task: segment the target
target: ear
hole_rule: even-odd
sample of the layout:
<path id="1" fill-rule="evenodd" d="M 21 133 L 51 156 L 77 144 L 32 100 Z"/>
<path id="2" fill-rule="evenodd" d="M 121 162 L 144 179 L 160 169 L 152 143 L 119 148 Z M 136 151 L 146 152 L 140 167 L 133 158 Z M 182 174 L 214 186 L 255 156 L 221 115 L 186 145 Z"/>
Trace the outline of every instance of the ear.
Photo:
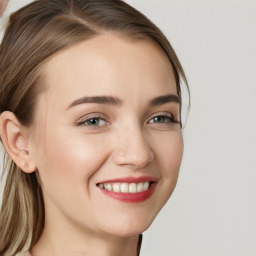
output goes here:
<path id="1" fill-rule="evenodd" d="M 36 166 L 30 156 L 28 148 L 28 135 L 27 128 L 20 124 L 14 113 L 8 111 L 4 111 L 0 116 L 0 135 L 4 146 L 8 154 L 13 160 L 20 169 L 27 173 L 31 173 L 36 170 Z"/>

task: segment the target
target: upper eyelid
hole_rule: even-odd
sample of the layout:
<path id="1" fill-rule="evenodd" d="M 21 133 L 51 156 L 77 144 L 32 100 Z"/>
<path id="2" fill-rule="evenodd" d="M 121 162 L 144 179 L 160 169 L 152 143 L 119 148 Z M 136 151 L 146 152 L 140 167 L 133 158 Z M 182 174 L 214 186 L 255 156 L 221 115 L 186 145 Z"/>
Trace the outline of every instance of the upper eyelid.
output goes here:
<path id="1" fill-rule="evenodd" d="M 78 121 L 81 120 L 85 121 L 91 118 L 100 118 L 106 120 L 104 119 L 108 119 L 108 118 L 105 114 L 97 113 L 88 113 L 90 114 L 86 114 L 78 118 L 76 122 L 80 122 Z"/>
<path id="2" fill-rule="evenodd" d="M 175 114 L 165 111 L 167 112 L 157 112 L 151 115 L 150 119 L 148 120 L 150 120 L 155 117 L 158 116 L 166 116 L 172 118 L 174 120 L 179 121 L 179 114 Z M 177 116 L 177 117 L 174 116 L 178 115 Z"/>
<path id="3" fill-rule="evenodd" d="M 161 113 L 163 114 L 158 114 L 154 115 L 149 118 L 149 121 L 156 117 L 168 117 L 174 119 L 173 115 L 172 114 L 164 113 L 166 114 Z"/>
<path id="4" fill-rule="evenodd" d="M 85 118 L 86 118 L 85 120 L 92 118 L 99 118 L 106 119 L 110 118 L 106 115 L 102 113 L 100 113 L 94 112 L 96 113 L 92 113 L 86 114 L 78 118 L 78 120 Z M 175 115 L 173 113 L 167 112 L 156 112 L 152 114 L 151 114 L 150 118 L 152 118 L 156 116 L 169 116 L 173 118 L 174 118 Z"/>

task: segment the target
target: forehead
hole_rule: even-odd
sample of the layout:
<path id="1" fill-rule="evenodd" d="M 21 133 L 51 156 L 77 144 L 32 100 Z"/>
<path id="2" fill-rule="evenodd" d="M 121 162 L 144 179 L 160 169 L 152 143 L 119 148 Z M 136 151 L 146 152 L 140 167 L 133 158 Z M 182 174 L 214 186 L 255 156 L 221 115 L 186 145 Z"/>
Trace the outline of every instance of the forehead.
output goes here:
<path id="1" fill-rule="evenodd" d="M 136 98 L 146 93 L 151 98 L 158 94 L 176 93 L 176 86 L 171 64 L 165 53 L 161 50 L 159 46 L 148 40 L 132 40 L 112 34 L 105 34 L 83 42 L 62 51 L 50 59 L 43 68 L 44 85 L 46 86 L 46 93 L 48 100 L 62 101 L 62 104 L 67 104 L 71 101 L 79 97 L 87 95 L 114 95 L 123 98 Z"/>

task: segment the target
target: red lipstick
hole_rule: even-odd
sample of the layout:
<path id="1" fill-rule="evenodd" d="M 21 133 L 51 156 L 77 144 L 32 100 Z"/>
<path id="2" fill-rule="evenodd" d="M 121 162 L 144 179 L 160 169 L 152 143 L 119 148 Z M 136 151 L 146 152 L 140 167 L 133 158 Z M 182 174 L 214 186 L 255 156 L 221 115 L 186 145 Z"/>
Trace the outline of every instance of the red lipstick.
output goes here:
<path id="1" fill-rule="evenodd" d="M 97 185 L 101 192 L 105 194 L 105 195 L 117 200 L 128 203 L 139 203 L 144 201 L 151 197 L 155 191 L 156 186 L 158 182 L 158 179 L 154 177 L 150 176 L 143 176 L 139 177 L 127 177 L 108 180 L 103 181 L 97 184 Z M 99 184 L 123 183 L 129 183 L 127 184 L 134 183 L 142 183 L 145 182 L 149 182 L 150 184 L 147 190 L 140 192 L 132 193 L 118 192 L 110 191 L 99 186 Z"/>

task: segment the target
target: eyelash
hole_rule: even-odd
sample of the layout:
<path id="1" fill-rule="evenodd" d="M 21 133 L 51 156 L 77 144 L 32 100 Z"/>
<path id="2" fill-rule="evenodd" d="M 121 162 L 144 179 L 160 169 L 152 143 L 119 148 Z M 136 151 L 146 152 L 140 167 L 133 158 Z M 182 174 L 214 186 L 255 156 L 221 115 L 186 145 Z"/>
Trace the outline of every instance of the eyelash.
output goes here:
<path id="1" fill-rule="evenodd" d="M 91 120 L 104 120 L 104 122 L 107 122 L 103 116 L 94 114 L 90 116 L 85 120 L 83 120 L 77 123 L 76 125 L 79 126 L 86 126 L 90 128 L 91 129 L 95 130 L 100 128 L 103 126 L 97 126 L 89 125 L 85 124 Z"/>
<path id="2" fill-rule="evenodd" d="M 164 118 L 166 119 L 164 120 L 169 119 L 169 122 L 165 122 L 155 123 L 158 124 L 168 124 L 170 125 L 176 123 L 174 124 L 179 123 L 180 123 L 180 122 L 174 119 L 172 115 L 168 114 L 160 114 L 162 115 L 157 115 L 150 119 L 149 123 L 151 123 L 150 121 L 156 118 Z"/>
<path id="3" fill-rule="evenodd" d="M 166 125 L 171 126 L 174 124 L 180 124 L 180 121 L 175 120 L 171 114 L 160 114 L 151 118 L 149 122 L 148 120 L 148 123 L 155 124 Z M 96 115 L 96 114 L 89 117 L 85 120 L 77 122 L 76 125 L 79 126 L 86 126 L 90 129 L 95 130 L 100 129 L 102 126 L 99 126 L 89 125 L 85 123 L 92 121 L 93 120 L 102 120 L 107 123 L 108 126 L 109 124 L 105 119 L 105 118 L 100 115 Z M 156 123 L 150 121 L 156 118 L 162 118 L 169 119 L 169 121 L 168 122 L 164 122 Z M 106 125 L 102 125 L 104 126 Z"/>

